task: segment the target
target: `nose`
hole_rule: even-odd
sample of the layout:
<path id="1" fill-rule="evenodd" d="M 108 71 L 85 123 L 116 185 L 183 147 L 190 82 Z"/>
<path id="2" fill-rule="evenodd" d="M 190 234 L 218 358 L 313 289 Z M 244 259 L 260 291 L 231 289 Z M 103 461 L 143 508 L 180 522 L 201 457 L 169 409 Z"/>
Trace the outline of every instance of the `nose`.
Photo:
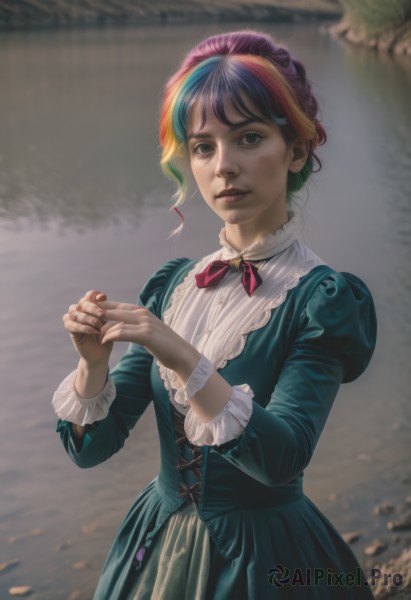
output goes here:
<path id="1" fill-rule="evenodd" d="M 216 153 L 216 162 L 215 171 L 217 176 L 226 178 L 229 177 L 234 177 L 238 175 L 240 170 L 240 166 L 236 157 L 235 153 L 232 148 L 225 145 L 218 146 Z"/>

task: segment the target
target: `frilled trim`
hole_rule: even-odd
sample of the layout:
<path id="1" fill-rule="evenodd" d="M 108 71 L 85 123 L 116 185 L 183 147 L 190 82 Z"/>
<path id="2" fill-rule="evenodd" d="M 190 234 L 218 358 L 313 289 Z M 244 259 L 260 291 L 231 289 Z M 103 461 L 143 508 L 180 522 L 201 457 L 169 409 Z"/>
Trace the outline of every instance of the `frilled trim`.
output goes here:
<path id="1" fill-rule="evenodd" d="M 324 263 L 318 259 L 313 259 L 301 264 L 297 270 L 289 274 L 278 287 L 276 291 L 276 295 L 268 300 L 264 308 L 261 312 L 250 313 L 250 317 L 239 331 L 233 332 L 231 338 L 215 361 L 215 365 L 216 369 L 221 369 L 225 367 L 228 361 L 233 359 L 242 353 L 245 345 L 248 334 L 263 327 L 268 323 L 272 311 L 279 306 L 285 301 L 288 291 L 296 287 L 300 279 L 316 267 Z"/>
<path id="2" fill-rule="evenodd" d="M 222 228 L 219 234 L 219 242 L 223 248 L 222 255 L 222 259 L 230 259 L 240 254 L 247 260 L 261 260 L 277 254 L 283 251 L 291 245 L 296 238 L 296 218 L 291 210 L 288 214 L 289 220 L 282 227 L 278 229 L 272 234 L 268 234 L 263 238 L 244 249 L 240 253 L 231 246 L 227 240 L 226 235 L 226 227 Z"/>
<path id="3" fill-rule="evenodd" d="M 190 376 L 186 384 L 184 391 L 184 399 L 186 407 L 189 403 L 189 398 L 192 398 L 198 391 L 202 389 L 214 371 L 214 367 L 213 363 L 206 358 L 202 353 L 196 366 Z M 177 402 L 177 396 L 176 399 Z"/>
<path id="4" fill-rule="evenodd" d="M 109 377 L 104 388 L 97 396 L 90 398 L 82 398 L 77 394 L 74 386 L 77 370 L 73 370 L 61 383 L 54 394 L 52 402 L 53 407 L 59 418 L 81 426 L 92 424 L 105 418 L 116 395 L 116 390 L 113 382 Z"/>
<path id="5" fill-rule="evenodd" d="M 192 408 L 189 409 L 185 418 L 184 426 L 187 438 L 191 443 L 198 446 L 207 445 L 220 445 L 230 441 L 239 437 L 247 425 L 251 416 L 253 408 L 252 400 L 254 395 L 250 387 L 246 384 L 233 386 L 230 398 L 221 412 L 209 421 L 205 422 L 198 417 Z"/>

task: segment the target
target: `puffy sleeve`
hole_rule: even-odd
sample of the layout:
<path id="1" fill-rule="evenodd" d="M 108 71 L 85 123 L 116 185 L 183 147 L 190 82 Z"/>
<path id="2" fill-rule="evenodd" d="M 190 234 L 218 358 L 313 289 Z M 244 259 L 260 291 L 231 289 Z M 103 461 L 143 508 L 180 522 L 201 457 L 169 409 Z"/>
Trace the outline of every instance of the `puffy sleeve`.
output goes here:
<path id="1" fill-rule="evenodd" d="M 59 418 L 57 426 L 62 442 L 68 454 L 77 465 L 84 468 L 91 467 L 106 460 L 123 446 L 131 430 L 135 425 L 153 398 L 150 380 L 150 373 L 153 357 L 146 349 L 139 345 L 131 343 L 126 352 L 115 367 L 111 370 L 109 379 L 115 396 L 108 407 L 101 407 L 104 418 L 86 426 L 86 433 L 80 444 L 76 443 L 72 433 L 71 422 Z M 186 263 L 189 259 L 177 259 L 168 262 L 157 271 L 148 281 L 138 297 L 137 304 L 145 307 L 155 314 L 159 316 L 163 295 L 172 283 L 181 266 Z"/>
<path id="2" fill-rule="evenodd" d="M 253 402 L 253 411 L 245 430 L 236 440 L 211 448 L 247 474 L 266 485 L 275 486 L 291 481 L 300 474 L 309 463 L 332 406 L 341 383 L 352 381 L 364 371 L 372 356 L 376 340 L 376 316 L 371 294 L 363 282 L 353 275 L 345 273 L 331 273 L 322 280 L 298 316 L 293 333 L 293 341 L 286 356 L 273 392 L 265 403 Z"/>

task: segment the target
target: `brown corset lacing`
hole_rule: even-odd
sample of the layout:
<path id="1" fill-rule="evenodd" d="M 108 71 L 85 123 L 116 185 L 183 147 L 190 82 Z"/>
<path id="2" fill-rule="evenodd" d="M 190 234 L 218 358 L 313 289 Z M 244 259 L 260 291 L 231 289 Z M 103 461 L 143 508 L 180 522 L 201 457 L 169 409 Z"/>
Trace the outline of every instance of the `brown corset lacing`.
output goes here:
<path id="1" fill-rule="evenodd" d="M 189 442 L 185 433 L 184 426 L 185 417 L 180 412 L 171 404 L 174 426 L 176 434 L 177 456 L 177 469 L 180 473 L 186 470 L 191 470 L 199 480 L 194 485 L 188 486 L 182 479 L 179 482 L 178 496 L 183 496 L 190 497 L 192 501 L 197 507 L 200 500 L 201 486 L 201 465 L 203 460 L 201 447 L 195 446 Z M 182 445 L 188 446 L 192 452 L 193 460 L 187 460 L 182 454 Z"/>

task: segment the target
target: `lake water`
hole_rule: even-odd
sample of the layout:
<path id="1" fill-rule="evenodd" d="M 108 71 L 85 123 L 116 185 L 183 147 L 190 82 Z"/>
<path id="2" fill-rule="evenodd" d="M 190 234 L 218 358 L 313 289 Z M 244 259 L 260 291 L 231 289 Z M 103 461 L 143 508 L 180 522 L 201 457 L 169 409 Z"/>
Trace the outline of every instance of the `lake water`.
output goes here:
<path id="1" fill-rule="evenodd" d="M 165 79 L 188 48 L 201 38 L 223 29 L 216 25 L 135 28 L 2 34 L 0 38 L 0 201 L 1 345 L 0 562 L 19 558 L 20 564 L 0 577 L 0 597 L 5 598 L 11 585 L 32 585 L 35 599 L 65 600 L 78 589 L 78 600 L 90 598 L 110 543 L 126 510 L 140 490 L 155 475 L 158 463 L 157 435 L 151 409 L 136 427 L 122 452 L 107 463 L 87 472 L 77 469 L 66 456 L 56 433 L 51 397 L 58 383 L 76 365 L 76 356 L 60 320 L 68 305 L 89 289 L 98 288 L 117 300 L 133 301 L 145 280 L 163 261 L 176 256 L 200 256 L 216 249 L 219 224 L 194 194 L 185 206 L 186 228 L 179 239 L 167 240 L 168 233 L 179 223 L 169 209 L 170 189 L 159 172 L 156 130 L 159 94 Z M 373 516 L 372 506 L 385 500 L 399 506 L 411 493 L 410 434 L 411 190 L 411 61 L 346 47 L 311 25 L 257 25 L 291 47 L 303 60 L 319 97 L 329 140 L 321 153 L 324 168 L 301 197 L 302 239 L 336 270 L 351 271 L 364 278 L 374 295 L 379 321 L 379 339 L 374 358 L 363 378 L 342 388 L 306 476 L 305 491 L 341 531 L 360 529 L 364 535 L 353 547 L 359 559 L 368 541 L 379 535 L 393 547 L 395 536 L 386 529 L 387 517 Z M 125 347 L 115 347 L 116 358 Z M 396 548 L 405 543 L 400 535 Z"/>

